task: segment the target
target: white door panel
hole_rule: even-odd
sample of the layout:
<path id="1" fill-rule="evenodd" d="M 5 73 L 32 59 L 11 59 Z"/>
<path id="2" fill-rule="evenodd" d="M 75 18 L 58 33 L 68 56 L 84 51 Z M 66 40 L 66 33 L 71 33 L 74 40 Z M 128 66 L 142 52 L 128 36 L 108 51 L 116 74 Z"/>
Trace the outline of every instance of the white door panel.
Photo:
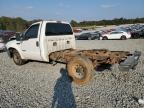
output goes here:
<path id="1" fill-rule="evenodd" d="M 40 50 L 39 45 L 39 39 L 38 35 L 39 27 L 40 24 L 37 24 L 33 25 L 28 29 L 23 37 L 23 41 L 21 43 L 21 47 L 23 54 L 25 58 L 25 59 L 40 60 L 41 60 Z"/>
<path id="2" fill-rule="evenodd" d="M 21 44 L 21 48 L 25 58 L 35 60 L 39 60 L 40 58 L 40 50 L 39 46 L 36 46 L 36 44 L 37 40 L 35 39 L 30 39 L 26 41 L 23 41 Z"/>
<path id="3" fill-rule="evenodd" d="M 120 38 L 122 34 L 117 32 L 112 32 L 112 34 L 110 34 L 110 39 L 120 39 Z"/>

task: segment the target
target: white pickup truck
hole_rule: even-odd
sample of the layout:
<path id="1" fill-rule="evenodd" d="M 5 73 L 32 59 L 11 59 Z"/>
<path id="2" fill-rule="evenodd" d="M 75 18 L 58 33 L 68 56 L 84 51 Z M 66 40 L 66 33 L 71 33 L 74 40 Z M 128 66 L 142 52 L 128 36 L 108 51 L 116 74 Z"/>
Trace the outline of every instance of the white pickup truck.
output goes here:
<path id="1" fill-rule="evenodd" d="M 6 44 L 7 51 L 9 55 L 17 65 L 22 65 L 27 62 L 25 61 L 32 60 L 48 62 L 59 62 L 66 63 L 67 65 L 68 75 L 72 78 L 74 82 L 80 85 L 86 84 L 88 82 L 92 79 L 93 75 L 93 70 L 97 68 L 99 66 L 103 64 L 108 64 L 113 65 L 111 64 L 119 63 L 120 65 L 120 69 L 124 70 L 128 70 L 133 68 L 137 65 L 139 57 L 140 57 L 140 52 L 135 52 L 134 54 L 130 54 L 130 52 L 126 51 L 110 51 L 106 49 L 81 50 L 77 50 L 75 47 L 75 39 L 72 28 L 69 23 L 60 21 L 41 21 L 31 25 L 21 36 L 17 36 L 16 39 L 11 41 Z"/>

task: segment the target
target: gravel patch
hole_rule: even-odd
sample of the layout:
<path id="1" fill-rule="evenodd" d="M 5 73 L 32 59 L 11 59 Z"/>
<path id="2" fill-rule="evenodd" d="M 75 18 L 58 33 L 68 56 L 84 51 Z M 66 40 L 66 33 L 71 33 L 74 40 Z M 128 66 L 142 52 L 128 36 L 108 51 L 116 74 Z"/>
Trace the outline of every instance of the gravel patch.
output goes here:
<path id="1" fill-rule="evenodd" d="M 0 108 L 143 108 L 144 106 L 140 105 L 136 100 L 136 98 L 144 98 L 144 40 L 136 39 L 138 40 L 123 40 L 125 41 L 117 40 L 82 40 L 76 41 L 77 47 L 79 49 L 98 49 L 102 48 L 112 50 L 116 50 L 133 51 L 137 50 L 142 52 L 142 55 L 138 64 L 136 70 L 131 70 L 128 72 L 122 72 L 118 70 L 118 65 L 113 65 L 111 70 L 105 70 L 101 72 L 95 72 L 94 78 L 88 85 L 84 86 L 78 86 L 71 82 L 67 75 L 67 72 L 64 64 L 59 64 L 52 66 L 51 64 L 39 62 L 30 62 L 22 66 L 16 66 L 11 59 L 10 60 L 5 52 L 0 53 Z"/>

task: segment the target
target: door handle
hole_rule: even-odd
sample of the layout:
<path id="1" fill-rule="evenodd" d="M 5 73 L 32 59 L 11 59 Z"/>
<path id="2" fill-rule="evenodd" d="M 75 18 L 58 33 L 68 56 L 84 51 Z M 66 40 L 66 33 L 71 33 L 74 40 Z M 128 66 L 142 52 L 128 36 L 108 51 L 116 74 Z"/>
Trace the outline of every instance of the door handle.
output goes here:
<path id="1" fill-rule="evenodd" d="M 36 42 L 36 46 L 38 47 L 39 46 L 39 42 L 37 40 Z"/>

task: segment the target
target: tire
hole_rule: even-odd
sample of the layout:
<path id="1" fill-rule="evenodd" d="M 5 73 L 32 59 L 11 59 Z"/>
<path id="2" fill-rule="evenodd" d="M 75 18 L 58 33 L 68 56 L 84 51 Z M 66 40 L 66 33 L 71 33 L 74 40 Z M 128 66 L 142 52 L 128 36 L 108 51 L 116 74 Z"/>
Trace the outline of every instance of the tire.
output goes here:
<path id="1" fill-rule="evenodd" d="M 102 40 L 108 40 L 108 39 L 105 35 Z"/>
<path id="2" fill-rule="evenodd" d="M 123 37 L 122 35 L 120 39 L 122 40 L 126 40 L 127 39 L 126 36 L 123 35 Z"/>
<path id="3" fill-rule="evenodd" d="M 69 61 L 67 65 L 68 75 L 73 79 L 74 83 L 76 83 L 78 85 L 84 85 L 88 83 L 92 79 L 93 75 L 93 66 L 91 61 L 85 57 L 84 57 L 76 56 L 78 57 L 74 57 L 72 61 L 71 59 L 70 63 Z"/>
<path id="4" fill-rule="evenodd" d="M 26 63 L 26 61 L 24 59 L 23 61 L 18 51 L 17 50 L 13 50 L 12 52 L 12 56 L 13 60 L 16 65 L 22 65 Z"/>

